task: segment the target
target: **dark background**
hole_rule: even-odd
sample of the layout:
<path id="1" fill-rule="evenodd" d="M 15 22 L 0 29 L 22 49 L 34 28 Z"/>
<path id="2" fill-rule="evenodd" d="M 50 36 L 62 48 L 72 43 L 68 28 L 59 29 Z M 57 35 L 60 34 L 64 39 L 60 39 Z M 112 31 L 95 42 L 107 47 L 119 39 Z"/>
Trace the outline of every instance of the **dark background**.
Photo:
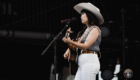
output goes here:
<path id="1" fill-rule="evenodd" d="M 54 61 L 53 56 L 54 58 L 54 44 L 49 48 L 42 57 L 41 54 L 58 33 L 64 28 L 65 24 L 59 21 L 70 18 L 75 17 L 78 19 L 70 23 L 69 25 L 74 32 L 71 36 L 74 40 L 78 31 L 82 30 L 83 26 L 80 21 L 80 16 L 73 8 L 73 6 L 81 2 L 90 2 L 99 8 L 104 18 L 105 22 L 101 27 L 107 27 L 109 30 L 109 36 L 102 36 L 102 41 L 100 47 L 102 55 L 101 62 L 101 70 L 107 69 L 110 64 L 113 65 L 117 64 L 115 60 L 119 59 L 121 66 L 122 71 L 128 68 L 133 70 L 133 75 L 132 79 L 136 77 L 136 73 L 137 69 L 136 66 L 137 60 L 137 56 L 139 52 L 140 47 L 139 46 L 139 27 L 140 9 L 140 5 L 138 4 L 138 0 L 82 0 L 1 0 L 0 3 L 0 75 L 0 79 L 18 80 L 21 79 L 35 79 L 37 78 L 41 80 L 48 80 L 50 76 L 51 65 Z M 57 64 L 57 71 L 60 72 L 64 66 L 68 67 L 68 62 L 63 57 L 64 52 L 67 48 L 67 44 L 62 42 L 62 38 L 65 34 L 66 29 L 58 38 L 56 41 L 57 45 L 56 44 Z M 123 72 L 119 75 L 123 76 Z"/>

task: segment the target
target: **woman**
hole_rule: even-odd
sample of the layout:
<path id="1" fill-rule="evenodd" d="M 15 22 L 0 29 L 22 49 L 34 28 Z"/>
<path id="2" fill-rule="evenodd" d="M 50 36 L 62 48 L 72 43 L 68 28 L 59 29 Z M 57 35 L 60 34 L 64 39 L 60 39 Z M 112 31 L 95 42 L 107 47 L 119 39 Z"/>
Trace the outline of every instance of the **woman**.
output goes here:
<path id="1" fill-rule="evenodd" d="M 75 80 L 95 80 L 100 68 L 99 58 L 98 57 L 97 52 L 100 51 L 99 45 L 101 41 L 101 31 L 98 26 L 102 24 L 103 24 L 104 20 L 101 14 L 100 13 L 99 9 L 90 3 L 80 3 L 76 5 L 75 4 L 74 8 L 77 12 L 81 14 L 81 20 L 82 24 L 85 24 L 86 28 L 86 30 L 84 30 L 84 33 L 80 32 L 77 37 L 78 38 L 78 42 L 74 42 L 69 38 L 65 38 L 64 36 L 63 40 L 62 38 L 63 42 L 74 45 L 75 46 L 80 49 L 81 49 L 81 53 L 78 58 L 78 67 L 79 65 L 75 78 Z M 64 58 L 67 59 L 68 59 L 70 52 L 70 51 L 68 48 L 64 55 Z"/>

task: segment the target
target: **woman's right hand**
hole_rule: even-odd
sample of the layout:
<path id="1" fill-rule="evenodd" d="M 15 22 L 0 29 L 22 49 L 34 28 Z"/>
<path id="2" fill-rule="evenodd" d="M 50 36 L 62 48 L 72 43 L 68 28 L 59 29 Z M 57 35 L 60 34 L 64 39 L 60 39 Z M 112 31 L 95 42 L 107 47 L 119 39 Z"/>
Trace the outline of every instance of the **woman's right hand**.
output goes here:
<path id="1" fill-rule="evenodd" d="M 64 55 L 63 55 L 65 59 L 68 59 L 70 51 L 69 48 L 68 48 Z"/>
<path id="2" fill-rule="evenodd" d="M 69 55 L 69 53 L 65 53 L 64 56 L 65 59 L 68 59 Z"/>

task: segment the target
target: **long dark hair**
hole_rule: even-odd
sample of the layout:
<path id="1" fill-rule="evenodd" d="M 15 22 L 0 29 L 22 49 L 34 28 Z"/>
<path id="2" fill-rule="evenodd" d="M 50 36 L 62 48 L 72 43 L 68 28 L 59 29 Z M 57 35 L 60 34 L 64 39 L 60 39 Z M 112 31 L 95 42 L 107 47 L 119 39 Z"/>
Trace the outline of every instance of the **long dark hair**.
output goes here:
<path id="1" fill-rule="evenodd" d="M 100 26 L 99 22 L 94 14 L 87 10 L 82 10 L 81 13 L 86 13 L 88 20 L 88 25 L 90 26 L 95 25 L 99 27 Z M 87 27 L 86 28 L 86 24 L 83 28 L 83 30 L 79 31 L 77 35 L 77 39 L 82 36 L 82 35 Z"/>

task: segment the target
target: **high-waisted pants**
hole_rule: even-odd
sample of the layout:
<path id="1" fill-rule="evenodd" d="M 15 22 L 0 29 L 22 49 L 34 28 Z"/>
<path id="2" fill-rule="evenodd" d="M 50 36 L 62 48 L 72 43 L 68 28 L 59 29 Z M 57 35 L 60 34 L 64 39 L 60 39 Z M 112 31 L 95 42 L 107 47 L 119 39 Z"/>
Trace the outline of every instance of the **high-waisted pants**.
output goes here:
<path id="1" fill-rule="evenodd" d="M 75 79 L 73 80 L 96 80 L 96 76 L 98 73 L 100 69 L 100 65 L 99 60 L 97 54 L 91 53 L 83 53 L 85 54 L 80 54 L 78 58 L 78 67 L 79 65 L 77 72 L 75 76 Z"/>

